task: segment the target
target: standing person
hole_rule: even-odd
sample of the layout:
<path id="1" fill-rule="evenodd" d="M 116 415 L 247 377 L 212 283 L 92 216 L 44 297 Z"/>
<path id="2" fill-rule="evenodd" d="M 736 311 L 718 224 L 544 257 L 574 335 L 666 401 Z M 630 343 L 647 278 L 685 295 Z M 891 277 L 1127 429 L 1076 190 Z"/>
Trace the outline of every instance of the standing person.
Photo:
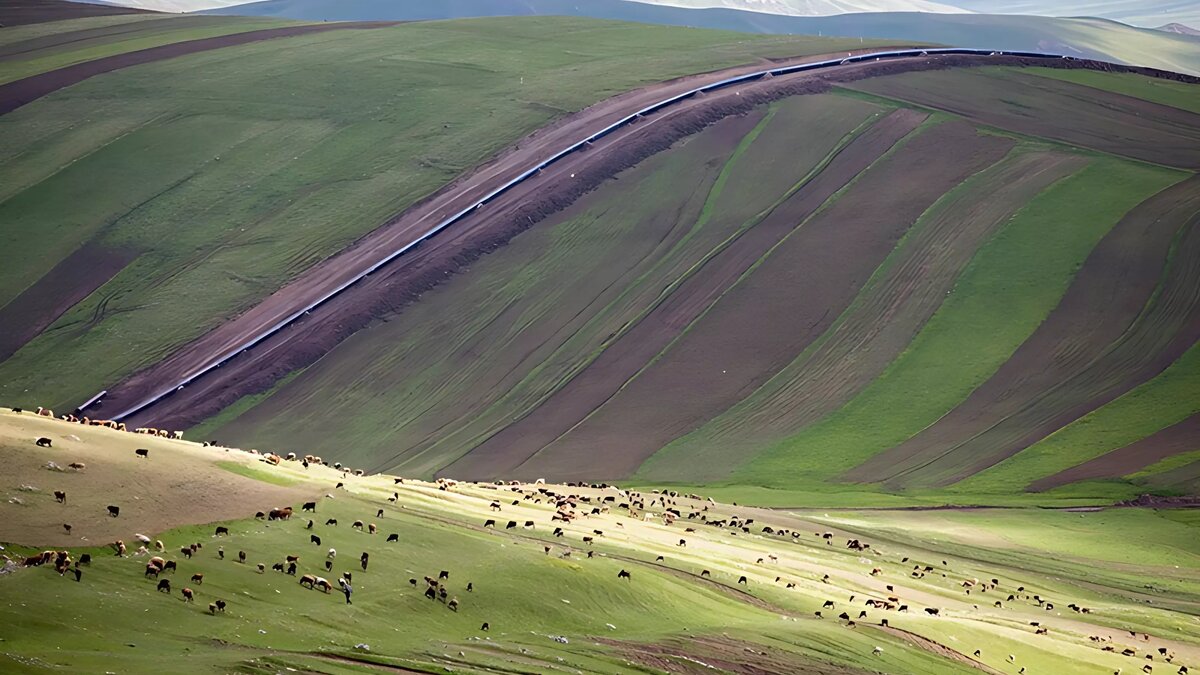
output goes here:
<path id="1" fill-rule="evenodd" d="M 345 595 L 346 600 L 346 604 L 352 604 L 351 597 L 353 590 L 351 585 L 343 578 L 338 580 L 342 590 Z"/>

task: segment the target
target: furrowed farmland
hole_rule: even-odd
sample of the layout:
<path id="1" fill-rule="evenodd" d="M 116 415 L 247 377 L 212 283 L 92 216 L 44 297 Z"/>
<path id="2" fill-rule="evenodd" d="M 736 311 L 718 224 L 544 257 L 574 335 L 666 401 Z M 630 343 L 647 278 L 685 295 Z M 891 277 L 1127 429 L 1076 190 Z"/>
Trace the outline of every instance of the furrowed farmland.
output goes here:
<path id="1" fill-rule="evenodd" d="M 201 427 L 200 433 L 247 444 L 275 441 L 312 449 L 336 442 L 356 461 L 423 475 L 628 478 L 657 482 L 767 486 L 784 491 L 900 491 L 917 499 L 931 489 L 979 499 L 1052 486 L 1033 483 L 1104 453 L 1075 445 L 1060 453 L 1056 435 L 1152 392 L 1161 378 L 1178 381 L 1168 408 L 1124 431 L 1128 444 L 1157 433 L 1198 411 L 1188 354 L 1197 337 L 1194 231 L 1200 199 L 1193 173 L 1200 116 L 1167 103 L 1188 83 L 1163 81 L 1157 102 L 1132 96 L 1134 75 L 1086 72 L 1087 84 L 1053 95 L 1062 71 L 1048 69 L 968 68 L 870 77 L 817 94 L 784 98 L 715 124 L 631 168 L 430 292 L 388 321 L 362 331 L 263 396 L 243 400 Z M 1143 488 L 1120 478 L 1197 447 L 1186 433 L 1150 456 L 1140 452 L 1087 477 L 1113 479 L 1070 497 L 1119 498 Z M 972 112 L 950 100 L 1002 95 L 1016 79 L 1038 95 L 1036 115 L 1022 102 Z M 1051 466 L 992 491 L 986 476 L 1014 475 L 1006 466 Z M 1130 136 L 1115 110 L 1141 119 Z M 1049 443 L 1054 462 L 1037 462 Z"/>
<path id="2" fill-rule="evenodd" d="M 569 17 L 523 16 L 400 22 L 355 2 L 335 7 L 362 20 L 324 21 L 321 0 L 246 7 L 265 16 L 180 15 L 55 0 L 0 2 L 0 568 L 0 673 L 485 673 L 755 675 L 910 673 L 1187 675 L 1200 667 L 1200 79 L 1190 73 L 1189 37 L 1088 20 L 947 15 L 937 25 L 1014 26 L 1052 36 L 1074 24 L 1142 40 L 1061 54 L 977 45 L 738 33 Z M 1156 43 L 1179 48 L 1130 65 L 1090 59 L 1152 51 Z"/>

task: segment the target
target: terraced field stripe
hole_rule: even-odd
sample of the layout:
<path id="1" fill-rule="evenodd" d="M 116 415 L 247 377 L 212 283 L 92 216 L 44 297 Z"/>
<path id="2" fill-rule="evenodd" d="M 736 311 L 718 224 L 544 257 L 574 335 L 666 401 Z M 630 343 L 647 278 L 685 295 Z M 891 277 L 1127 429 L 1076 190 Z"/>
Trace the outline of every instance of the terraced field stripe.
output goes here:
<path id="1" fill-rule="evenodd" d="M 1043 491 L 1078 481 L 1128 475 L 1174 455 L 1191 452 L 1200 449 L 1200 414 L 1195 414 L 1183 421 L 1164 429 L 1134 443 L 1058 473 L 1033 482 L 1027 489 L 1037 492 Z"/>
<path id="2" fill-rule="evenodd" d="M 848 475 L 856 481 L 872 475 L 893 487 L 944 486 L 991 466 L 1164 371 L 1200 338 L 1200 176 L 1166 189 L 1129 212 L 1097 246 L 1075 277 L 1059 305 L 998 371 L 956 408 L 904 444 L 878 455 Z"/>
<path id="3" fill-rule="evenodd" d="M 659 451 L 643 467 L 639 475 L 690 481 L 725 479 L 735 465 L 751 458 L 756 450 L 796 432 L 845 404 L 867 386 L 902 352 L 937 309 L 978 248 L 1022 206 L 1048 186 L 1083 167 L 1087 160 L 1077 155 L 1017 149 L 1004 160 L 974 176 L 946 194 L 918 220 L 876 272 L 854 302 L 818 340 L 747 399 L 702 428 Z"/>
<path id="4" fill-rule="evenodd" d="M 824 490 L 827 480 L 910 438 L 963 401 L 1011 356 L 1059 302 L 1077 268 L 1124 212 L 1179 179 L 1178 174 L 1106 158 L 1096 158 L 1088 167 L 1046 189 L 1013 216 L 998 233 L 980 248 L 938 310 L 904 352 L 874 382 L 842 408 L 791 437 L 768 448 L 732 475 L 739 481 L 771 487 L 793 488 L 803 485 Z"/>
<path id="5" fill-rule="evenodd" d="M 793 360 L 829 327 L 922 213 L 941 196 L 969 176 L 1004 157 L 1012 147 L 1012 139 L 979 135 L 971 125 L 956 121 L 924 127 L 862 173 L 844 191 L 825 201 L 812 217 L 781 208 L 756 228 L 780 225 L 788 229 L 779 242 L 763 252 L 681 334 L 611 398 L 562 437 L 543 450 L 521 470 L 541 474 L 626 476 L 657 450 L 727 410 Z M 590 447 L 612 447 L 602 465 L 587 466 Z M 956 148 L 954 160 L 931 162 L 925 158 L 948 147 Z M 579 474 L 569 472 L 583 465 Z"/>
<path id="6" fill-rule="evenodd" d="M 1030 136 L 1052 140 L 1156 164 L 1187 169 L 1200 169 L 1200 114 L 1113 92 L 1010 70 L 989 68 L 974 68 L 949 71 L 908 73 L 867 79 L 844 86 L 960 115 L 974 122 Z M 1192 85 L 1194 91 L 1200 92 L 1200 85 Z"/>
<path id="7" fill-rule="evenodd" d="M 529 414 L 498 431 L 461 460 L 445 469 L 457 476 L 494 475 L 510 472 L 570 429 L 617 392 L 622 385 L 650 362 L 758 259 L 851 180 L 923 122 L 924 115 L 901 109 L 878 122 L 838 153 L 826 168 L 761 221 L 706 260 L 697 272 L 689 276 L 598 357 Z M 633 471 L 637 464 L 623 467 Z"/>
<path id="8" fill-rule="evenodd" d="M 459 403 L 446 402 L 464 414 L 428 438 L 443 461 L 456 459 L 500 428 L 525 414 L 586 366 L 709 260 L 811 179 L 849 143 L 876 122 L 883 112 L 874 106 L 818 95 L 789 98 L 772 104 L 765 119 L 745 136 L 721 167 L 720 182 L 711 185 L 698 218 L 658 196 L 653 207 L 638 215 L 630 210 L 638 204 L 625 189 L 618 194 L 605 187 L 580 204 L 587 214 L 601 209 L 610 223 L 634 217 L 656 222 L 659 209 L 669 209 L 679 222 L 670 235 L 611 286 L 617 296 L 598 310 L 591 307 L 580 309 L 581 328 L 562 326 L 555 329 L 566 337 L 551 355 L 528 360 L 535 366 L 519 381 L 499 390 L 504 394 L 484 411 L 472 414 Z M 635 168 L 623 181 L 638 180 L 638 191 L 646 181 L 659 182 L 658 173 L 669 168 Z M 528 334 L 563 310 L 559 307 L 533 319 L 519 331 Z M 731 131 L 713 127 L 673 153 L 690 154 L 692 146 L 713 134 L 724 135 Z M 406 459 L 402 470 L 434 471 L 442 466 L 424 466 Z M 816 135 L 797 146 L 795 129 L 802 126 Z M 629 248 L 611 263 L 618 266 L 629 264 Z M 411 456 L 433 450 L 423 445 L 411 446 Z M 503 352 L 492 352 L 489 361 L 509 361 Z M 482 343 L 500 348 L 505 344 L 482 338 Z M 557 230 L 570 226 L 570 220 L 550 226 Z M 572 264 L 576 270 L 592 262 L 581 260 Z M 577 250 L 561 254 L 577 257 Z M 795 172 L 806 172 L 798 182 Z"/>
<path id="9" fill-rule="evenodd" d="M 1125 447 L 1183 421 L 1200 411 L 1200 402 L 1194 394 L 1200 390 L 1200 345 L 1195 345 L 1161 374 L 1106 405 L 1073 422 L 1019 453 L 950 487 L 955 492 L 974 494 L 984 493 L 1011 494 L 1027 489 L 1030 484 Z"/>

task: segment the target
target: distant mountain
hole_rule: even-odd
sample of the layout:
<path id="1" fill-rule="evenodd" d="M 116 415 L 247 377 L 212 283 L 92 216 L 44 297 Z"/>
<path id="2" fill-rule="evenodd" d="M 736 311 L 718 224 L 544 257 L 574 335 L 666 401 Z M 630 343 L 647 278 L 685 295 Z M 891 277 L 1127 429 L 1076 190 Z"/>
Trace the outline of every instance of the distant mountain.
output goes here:
<path id="1" fill-rule="evenodd" d="M 631 0 L 643 3 L 691 9 L 705 9 L 722 8 L 790 16 L 828 16 L 849 13 L 884 12 L 907 12 L 962 13 L 968 11 L 945 3 L 926 0 Z"/>
<path id="2" fill-rule="evenodd" d="M 550 15 L 579 16 L 658 24 L 776 34 L 801 34 L 891 39 L 898 44 L 922 43 L 967 46 L 990 49 L 1046 51 L 1192 73 L 1200 72 L 1200 53 L 1192 37 L 1130 27 L 1113 21 L 997 15 L 898 12 L 849 14 L 827 17 L 797 17 L 728 9 L 686 9 L 618 0 L 442 0 L 438 2 L 391 0 L 267 0 L 208 13 L 268 16 L 305 20 L 422 20 L 511 15 Z"/>
<path id="3" fill-rule="evenodd" d="M 1170 23 L 1159 27 L 1156 30 L 1184 35 L 1195 36 L 1200 36 L 1200 30 L 1195 29 L 1183 24 L 1177 23 Z"/>

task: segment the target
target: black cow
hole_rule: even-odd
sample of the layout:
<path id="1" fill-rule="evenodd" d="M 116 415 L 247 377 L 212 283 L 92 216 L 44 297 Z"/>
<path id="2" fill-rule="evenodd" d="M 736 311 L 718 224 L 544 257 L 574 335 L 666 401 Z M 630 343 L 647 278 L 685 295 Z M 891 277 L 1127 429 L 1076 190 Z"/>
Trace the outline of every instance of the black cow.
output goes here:
<path id="1" fill-rule="evenodd" d="M 120 507 L 113 505 L 108 505 L 107 508 L 108 515 L 112 517 L 118 517 L 120 512 Z"/>
<path id="2" fill-rule="evenodd" d="M 50 438 L 41 437 L 36 440 L 36 445 L 39 447 L 52 447 L 52 442 Z"/>
<path id="3" fill-rule="evenodd" d="M 314 535 L 310 535 L 310 542 L 318 546 L 322 545 L 321 544 L 321 539 L 318 535 L 312 534 Z"/>
<path id="4" fill-rule="evenodd" d="M 316 502 L 305 502 L 302 507 L 302 511 L 307 512 L 315 512 L 316 506 Z"/>
<path id="5" fill-rule="evenodd" d="M 140 448 L 135 450 L 136 457 L 148 458 L 149 449 Z"/>
<path id="6" fill-rule="evenodd" d="M 220 536 L 222 535 L 229 536 L 230 533 L 227 527 L 223 526 L 218 526 L 215 530 L 214 536 Z"/>

